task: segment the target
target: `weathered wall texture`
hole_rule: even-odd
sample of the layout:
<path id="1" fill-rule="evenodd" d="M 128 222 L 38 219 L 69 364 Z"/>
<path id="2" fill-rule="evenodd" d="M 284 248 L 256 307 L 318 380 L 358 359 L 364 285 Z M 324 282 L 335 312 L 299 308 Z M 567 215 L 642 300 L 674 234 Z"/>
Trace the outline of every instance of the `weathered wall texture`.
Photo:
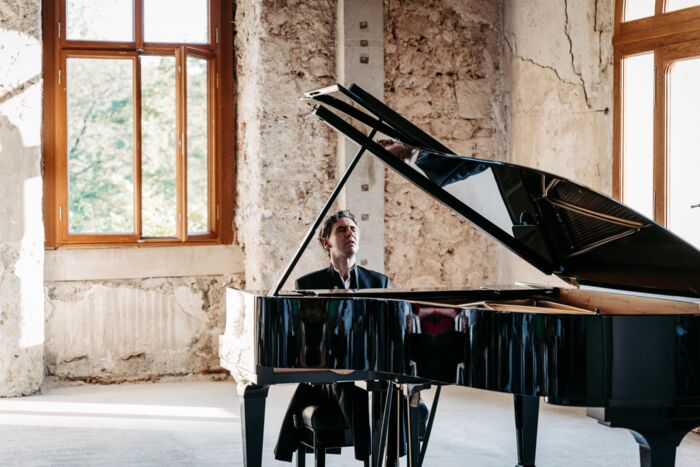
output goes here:
<path id="1" fill-rule="evenodd" d="M 335 83 L 335 26 L 336 4 L 330 0 L 297 1 L 241 0 L 237 3 L 235 44 L 237 61 L 237 138 L 238 188 L 236 222 L 238 239 L 245 249 L 246 287 L 252 290 L 270 287 L 287 262 L 332 188 L 337 172 L 336 139 L 332 132 L 315 118 L 309 116 L 310 107 L 298 99 L 305 91 Z M 309 258 L 297 270 L 307 270 L 323 262 L 320 249 L 311 244 Z"/>
<path id="2" fill-rule="evenodd" d="M 195 278 L 167 278 L 136 280 L 89 282 L 81 281 L 51 283 L 47 288 L 46 368 L 49 375 L 94 382 L 115 382 L 156 377 L 162 375 L 176 375 L 219 372 L 218 337 L 223 331 L 225 314 L 224 293 L 226 286 L 241 287 L 241 277 L 202 276 Z"/>
<path id="3" fill-rule="evenodd" d="M 93 250 L 62 250 L 50 253 L 45 279 L 45 292 L 36 295 L 46 299 L 45 330 L 45 366 L 47 374 L 64 378 L 100 382 L 114 382 L 157 378 L 162 375 L 179 375 L 220 371 L 217 353 L 218 338 L 224 327 L 224 288 L 228 285 L 243 287 L 242 266 L 223 264 L 227 262 L 243 262 L 239 247 L 213 246 L 149 249 L 120 248 Z"/>
<path id="4" fill-rule="evenodd" d="M 0 395 L 25 394 L 36 390 L 42 381 L 44 348 L 44 297 L 46 301 L 46 368 L 52 375 L 96 381 L 113 381 L 218 370 L 216 337 L 223 328 L 223 290 L 227 284 L 255 290 L 271 286 L 336 182 L 338 168 L 335 133 L 309 115 L 309 106 L 297 99 L 304 91 L 336 82 L 336 2 L 332 0 L 236 0 L 237 116 L 237 241 L 245 252 L 245 275 L 227 274 L 141 279 L 60 280 L 43 283 L 43 253 L 40 164 L 41 80 L 40 1 L 0 1 L 0 213 L 6 221 L 0 226 Z M 385 0 L 385 101 L 460 154 L 512 161 L 558 173 L 608 193 L 611 185 L 611 68 L 612 0 L 590 0 L 586 2 L 505 0 Z M 386 181 L 386 270 L 398 287 L 435 285 L 465 287 L 501 282 L 516 273 L 524 266 L 503 258 L 504 250 L 392 173 Z M 319 248 L 313 244 L 294 276 L 326 262 Z M 173 262 L 186 261 L 174 251 Z"/>
<path id="5" fill-rule="evenodd" d="M 611 194 L 612 174 L 612 43 L 614 0 L 590 0 L 581 2 L 541 0 L 507 0 L 504 8 L 505 28 L 504 56 L 510 78 L 509 112 L 510 118 L 509 145 L 509 161 L 538 168 L 564 176 L 606 194 Z M 514 279 L 542 279 L 520 261 L 512 261 L 509 268 Z"/>
<path id="6" fill-rule="evenodd" d="M 388 104 L 460 155 L 502 160 L 506 151 L 503 78 L 500 55 L 502 39 L 501 2 L 488 0 L 466 2 L 455 0 L 408 1 L 388 0 L 385 4 L 385 96 Z M 386 184 L 386 270 L 397 287 L 451 286 L 456 287 L 476 286 L 500 281 L 496 259 L 502 254 L 499 246 L 394 173 L 389 171 Z"/>
<path id="7" fill-rule="evenodd" d="M 38 0 L 20 2 L 0 0 L 0 219 L 0 336 L 0 397 L 22 395 L 34 392 L 40 387 L 43 377 L 43 260 L 42 188 L 40 166 L 41 108 L 41 24 Z"/>

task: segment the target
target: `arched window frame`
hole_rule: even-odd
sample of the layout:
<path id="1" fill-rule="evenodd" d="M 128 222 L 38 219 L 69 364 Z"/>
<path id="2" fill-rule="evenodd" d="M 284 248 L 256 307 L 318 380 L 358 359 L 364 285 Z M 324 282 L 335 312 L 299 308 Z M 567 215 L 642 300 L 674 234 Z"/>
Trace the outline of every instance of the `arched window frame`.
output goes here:
<path id="1" fill-rule="evenodd" d="M 653 194 L 653 209 L 655 221 L 663 225 L 667 225 L 668 199 L 667 121 L 667 72 L 670 64 L 680 59 L 700 56 L 700 5 L 665 13 L 666 0 L 656 0 L 654 16 L 624 22 L 625 3 L 632 0 L 617 0 L 615 7 L 615 34 L 613 39 L 614 51 L 614 103 L 615 107 L 613 153 L 613 196 L 625 202 L 622 198 L 625 181 L 623 175 L 623 127 L 623 88 L 622 64 L 624 58 L 647 52 L 654 52 L 654 83 Z"/>

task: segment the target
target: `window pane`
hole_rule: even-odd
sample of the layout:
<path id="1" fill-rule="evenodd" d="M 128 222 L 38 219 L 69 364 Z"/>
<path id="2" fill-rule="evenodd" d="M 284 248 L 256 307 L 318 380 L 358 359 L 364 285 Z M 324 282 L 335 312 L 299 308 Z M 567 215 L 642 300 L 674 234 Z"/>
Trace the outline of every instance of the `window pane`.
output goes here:
<path id="1" fill-rule="evenodd" d="M 624 58 L 622 62 L 623 84 L 623 125 L 623 194 L 622 199 L 624 203 L 646 216 L 653 219 L 653 120 L 654 94 L 654 53 L 640 55 Z"/>
<path id="2" fill-rule="evenodd" d="M 114 41 L 129 42 L 133 41 L 133 17 L 132 0 L 66 0 L 66 34 L 68 40 Z"/>
<path id="3" fill-rule="evenodd" d="M 696 0 L 666 0 L 665 8 L 665 12 L 668 12 L 682 9 L 700 5 L 700 1 Z"/>
<path id="4" fill-rule="evenodd" d="M 208 0 L 144 0 L 144 37 L 146 42 L 193 43 L 209 43 Z"/>
<path id="5" fill-rule="evenodd" d="M 208 97 L 207 74 L 208 64 L 206 60 L 194 57 L 187 57 L 187 192 L 188 214 L 188 234 L 208 232 L 208 128 Z"/>
<path id="6" fill-rule="evenodd" d="M 624 21 L 628 21 L 653 16 L 655 12 L 655 0 L 625 0 Z"/>
<path id="7" fill-rule="evenodd" d="M 177 154 L 176 141 L 176 99 L 175 56 L 142 56 L 141 61 L 142 127 L 142 236 L 147 237 L 177 237 L 176 219 L 177 215 L 176 161 Z"/>
<path id="8" fill-rule="evenodd" d="M 67 63 L 67 131 L 68 170 L 69 233 L 122 233 L 134 231 L 133 200 L 134 196 L 133 173 L 133 98 L 132 93 L 133 69 L 132 60 L 68 58 Z"/>
<path id="9" fill-rule="evenodd" d="M 700 175 L 700 134 L 697 123 L 700 118 L 700 89 L 697 84 L 700 80 L 700 58 L 675 62 L 670 68 L 668 77 L 669 93 L 668 132 L 668 228 L 700 249 L 700 185 L 697 180 Z"/>

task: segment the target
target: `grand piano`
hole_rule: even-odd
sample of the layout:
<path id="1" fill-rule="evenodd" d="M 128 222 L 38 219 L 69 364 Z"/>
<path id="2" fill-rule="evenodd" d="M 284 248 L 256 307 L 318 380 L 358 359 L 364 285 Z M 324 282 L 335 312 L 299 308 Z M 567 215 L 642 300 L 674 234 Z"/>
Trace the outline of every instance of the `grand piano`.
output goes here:
<path id="1" fill-rule="evenodd" d="M 240 399 L 245 466 L 260 466 L 266 394 L 270 385 L 295 382 L 384 381 L 411 387 L 448 384 L 513 394 L 519 466 L 535 466 L 539 398 L 550 404 L 587 407 L 589 414 L 608 426 L 628 429 L 639 444 L 641 467 L 667 467 L 675 464 L 675 450 L 686 433 L 700 425 L 700 250 L 621 203 L 557 175 L 507 163 L 458 156 L 358 86 L 334 86 L 305 93 L 314 106 L 313 114 L 358 144 L 360 148 L 282 276 L 271 291 L 255 292 L 227 289 L 226 329 L 220 340 L 221 363 L 236 379 Z M 570 285 L 559 287 L 530 286 L 488 287 L 479 285 L 465 290 L 431 290 L 285 291 L 281 290 L 314 232 L 361 157 L 368 152 L 547 275 L 551 273 Z M 425 439 L 423 449 L 409 448 L 409 465 L 420 465 L 425 455 Z M 393 139 L 403 146 L 399 152 L 377 143 L 379 137 Z M 373 452 L 373 466 L 381 465 L 384 453 Z"/>

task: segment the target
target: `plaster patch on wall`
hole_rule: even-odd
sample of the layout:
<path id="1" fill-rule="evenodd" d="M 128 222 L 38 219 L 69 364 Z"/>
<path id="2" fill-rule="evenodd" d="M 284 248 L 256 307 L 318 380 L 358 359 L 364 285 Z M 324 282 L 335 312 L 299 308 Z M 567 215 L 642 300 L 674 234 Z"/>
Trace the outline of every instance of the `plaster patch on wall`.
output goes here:
<path id="1" fill-rule="evenodd" d="M 0 217 L 4 220 L 0 225 L 0 397 L 26 395 L 38 390 L 43 380 L 43 309 L 42 280 L 44 254 L 42 211 L 41 160 L 40 148 L 41 96 L 41 19 L 38 0 L 21 2 L 0 0 L 0 116 L 0 159 L 2 163 L 0 174 Z"/>
<path id="2" fill-rule="evenodd" d="M 140 379 L 169 375 L 220 372 L 218 356 L 218 337 L 223 329 L 225 312 L 224 295 L 226 286 L 242 287 L 243 283 L 241 276 L 202 276 L 185 278 L 164 278 L 141 280 L 48 283 L 46 287 L 47 312 L 46 317 L 46 368 L 49 375 L 95 382 L 116 382 L 126 379 Z"/>

